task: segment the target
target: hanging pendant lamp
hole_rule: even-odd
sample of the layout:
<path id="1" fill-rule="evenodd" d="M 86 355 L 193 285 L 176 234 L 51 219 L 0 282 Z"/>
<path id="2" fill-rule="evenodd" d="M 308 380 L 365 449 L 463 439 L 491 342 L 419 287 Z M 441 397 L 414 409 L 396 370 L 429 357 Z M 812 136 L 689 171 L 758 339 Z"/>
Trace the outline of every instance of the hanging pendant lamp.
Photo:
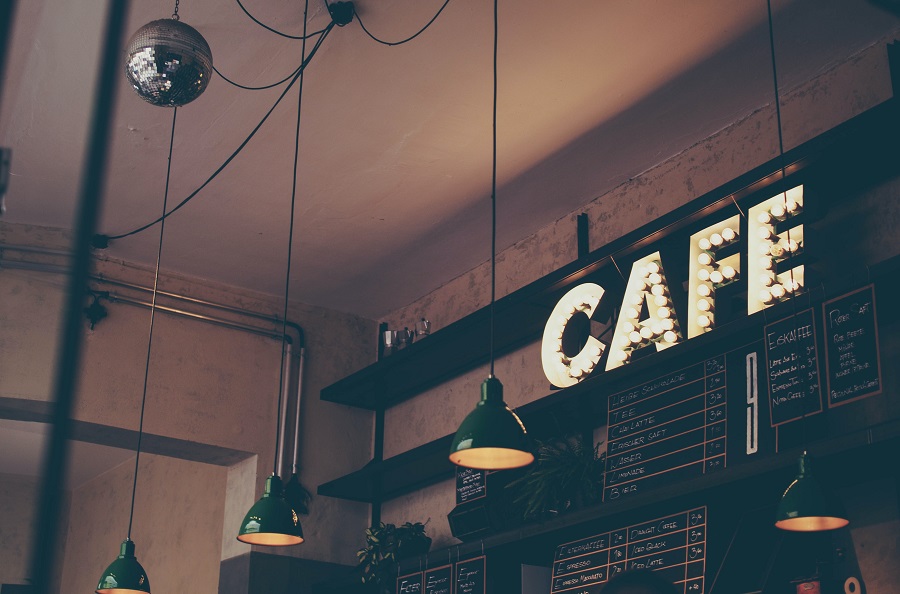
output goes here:
<path id="1" fill-rule="evenodd" d="M 145 571 L 135 557 L 135 543 L 127 538 L 121 545 L 120 556 L 110 564 L 101 577 L 96 590 L 97 594 L 121 594 L 136 592 L 150 593 L 150 584 Z"/>
<path id="2" fill-rule="evenodd" d="M 449 457 L 452 463 L 465 467 L 488 470 L 498 470 L 516 468 L 528 465 L 534 460 L 525 427 L 519 418 L 504 402 L 502 384 L 494 375 L 494 312 L 496 297 L 496 188 L 497 152 L 497 78 L 498 0 L 494 0 L 493 87 L 493 137 L 491 202 L 492 206 L 491 272 L 490 331 L 490 374 L 481 387 L 481 399 L 474 410 L 463 420 L 453 440 Z"/>
<path id="3" fill-rule="evenodd" d="M 267 478 L 264 494 L 248 511 L 241 525 L 237 539 L 242 542 L 250 544 L 268 546 L 287 546 L 299 544 L 304 540 L 300 523 L 297 515 L 284 498 L 284 492 L 282 480 L 274 474 Z"/>
<path id="4" fill-rule="evenodd" d="M 848 525 L 849 521 L 839 503 L 825 492 L 817 480 L 812 475 L 810 458 L 806 451 L 799 457 L 799 473 L 784 493 L 777 509 L 775 526 L 785 531 L 809 532 L 834 530 Z"/>
<path id="5" fill-rule="evenodd" d="M 290 546 L 302 543 L 304 539 L 302 530 L 297 513 L 286 500 L 283 483 L 278 473 L 281 465 L 283 415 L 279 414 L 275 439 L 277 454 L 275 458 L 272 475 L 267 478 L 264 492 L 261 498 L 250 508 L 241 524 L 237 537 L 239 541 L 253 545 L 270 546 Z M 292 173 L 292 190 L 285 279 L 281 358 L 282 362 L 280 376 L 278 410 L 282 411 L 282 401 L 287 380 L 286 375 L 285 355 L 287 348 L 287 323 L 295 209 L 297 189 L 297 169 L 299 154 L 299 140 L 302 102 L 306 52 L 308 0 L 305 1 L 301 67 L 298 82 L 298 104 L 295 134 L 294 158 Z"/>

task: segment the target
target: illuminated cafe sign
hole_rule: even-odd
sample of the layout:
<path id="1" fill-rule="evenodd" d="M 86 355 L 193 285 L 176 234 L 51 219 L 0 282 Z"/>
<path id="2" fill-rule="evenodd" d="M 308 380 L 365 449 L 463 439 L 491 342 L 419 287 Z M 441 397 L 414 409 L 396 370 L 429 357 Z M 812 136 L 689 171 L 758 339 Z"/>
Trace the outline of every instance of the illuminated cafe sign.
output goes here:
<path id="1" fill-rule="evenodd" d="M 542 339 L 541 354 L 544 373 L 552 385 L 563 388 L 577 384 L 595 372 L 605 351 L 609 350 L 605 370 L 626 366 L 640 349 L 660 351 L 714 330 L 716 326 L 717 294 L 740 289 L 746 301 L 746 313 L 750 315 L 792 298 L 804 290 L 804 265 L 792 259 L 803 251 L 804 243 L 804 225 L 794 218 L 803 211 L 803 186 L 799 185 L 750 207 L 743 222 L 741 214 L 730 216 L 690 235 L 688 252 L 675 256 L 688 258 L 687 300 L 686 317 L 680 319 L 673 302 L 673 292 L 684 290 L 681 282 L 674 283 L 666 275 L 660 250 L 650 253 L 633 262 L 618 311 L 619 315 L 609 345 L 590 335 L 578 353 L 566 354 L 563 344 L 567 326 L 575 316 L 584 315 L 589 318 L 593 315 L 606 291 L 600 284 L 584 283 L 574 287 L 558 301 L 546 323 Z"/>

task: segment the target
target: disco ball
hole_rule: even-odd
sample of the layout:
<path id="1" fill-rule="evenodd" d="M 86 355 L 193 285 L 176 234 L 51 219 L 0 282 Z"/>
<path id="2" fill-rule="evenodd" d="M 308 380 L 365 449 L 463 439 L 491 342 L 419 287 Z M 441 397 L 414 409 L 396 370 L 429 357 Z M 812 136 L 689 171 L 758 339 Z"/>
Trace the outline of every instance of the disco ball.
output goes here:
<path id="1" fill-rule="evenodd" d="M 126 76 L 134 89 L 142 99 L 154 105 L 175 107 L 187 104 L 201 95 L 209 83 L 213 64 L 211 50 L 202 35 L 192 27 L 174 19 L 163 19 L 150 22 L 139 29 L 130 40 L 127 47 L 125 68 Z"/>

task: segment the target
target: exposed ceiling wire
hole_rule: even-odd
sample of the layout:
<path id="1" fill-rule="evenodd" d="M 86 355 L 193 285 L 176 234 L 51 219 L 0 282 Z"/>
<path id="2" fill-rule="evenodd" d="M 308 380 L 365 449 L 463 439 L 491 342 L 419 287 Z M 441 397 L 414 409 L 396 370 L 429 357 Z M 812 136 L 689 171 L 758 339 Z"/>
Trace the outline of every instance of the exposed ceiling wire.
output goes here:
<path id="1" fill-rule="evenodd" d="M 449 3 L 450 0 L 445 0 L 441 7 L 431 19 L 416 33 L 402 40 L 393 42 L 384 40 L 377 37 L 367 29 L 359 13 L 355 14 L 362 30 L 373 40 L 381 44 L 391 46 L 401 45 L 411 41 L 417 37 L 430 27 L 446 7 Z M 328 4 L 327 0 L 324 0 L 327 8 Z"/>
<path id="2" fill-rule="evenodd" d="M 167 218 L 190 201 L 226 168 L 229 163 L 238 155 L 258 131 L 295 83 L 304 71 L 329 33 L 334 28 L 334 21 L 323 31 L 305 59 L 279 97 L 237 149 L 228 157 L 222 165 L 215 170 L 204 183 L 170 210 L 156 219 L 131 231 L 116 235 L 96 235 L 93 244 L 95 248 L 106 248 L 110 240 L 121 239 L 142 232 Z"/>

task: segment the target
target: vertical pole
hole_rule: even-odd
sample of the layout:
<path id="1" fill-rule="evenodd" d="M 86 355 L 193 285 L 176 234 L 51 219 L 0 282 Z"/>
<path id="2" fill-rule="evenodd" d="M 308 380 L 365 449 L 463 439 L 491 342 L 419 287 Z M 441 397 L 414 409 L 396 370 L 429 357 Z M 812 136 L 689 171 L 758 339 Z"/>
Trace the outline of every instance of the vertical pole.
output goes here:
<path id="1" fill-rule="evenodd" d="M 60 504 L 63 498 L 62 479 L 66 476 L 68 441 L 71 431 L 71 412 L 74 405 L 81 350 L 83 326 L 82 313 L 91 263 L 91 244 L 99 217 L 105 183 L 105 173 L 109 144 L 110 122 L 114 108 L 120 63 L 123 27 L 130 3 L 125 0 L 110 0 L 108 9 L 100 69 L 95 96 L 88 150 L 83 168 L 73 248 L 72 267 L 68 283 L 54 385 L 53 426 L 44 460 L 37 517 L 38 521 L 31 558 L 30 574 L 36 594 L 49 594 L 51 577 L 57 573 L 58 564 L 56 559 L 59 528 Z"/>
<path id="2" fill-rule="evenodd" d="M 582 213 L 577 216 L 577 254 L 579 259 L 585 257 L 590 253 L 589 236 L 589 225 L 587 213 Z"/>
<path id="3" fill-rule="evenodd" d="M 375 412 L 375 423 L 373 453 L 373 459 L 376 464 L 383 460 L 384 444 L 384 430 L 385 410 L 384 406 L 379 406 Z M 375 527 L 381 520 L 381 477 L 377 477 L 377 481 L 375 499 L 371 505 L 371 525 Z"/>

